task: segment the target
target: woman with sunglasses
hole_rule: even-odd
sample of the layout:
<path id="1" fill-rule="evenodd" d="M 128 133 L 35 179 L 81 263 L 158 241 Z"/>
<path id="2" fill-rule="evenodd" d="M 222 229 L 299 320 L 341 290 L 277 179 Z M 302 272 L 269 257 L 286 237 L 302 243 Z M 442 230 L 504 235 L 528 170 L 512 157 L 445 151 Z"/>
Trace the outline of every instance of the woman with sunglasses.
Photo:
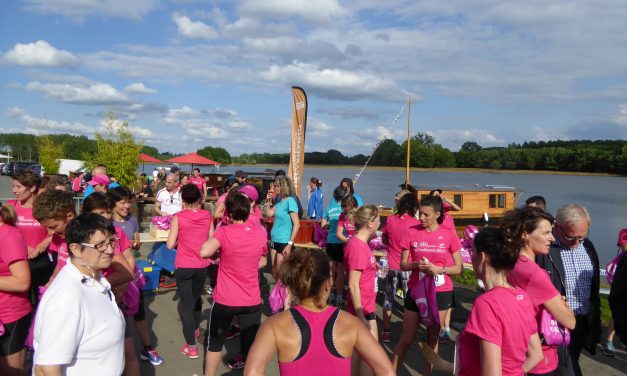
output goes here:
<path id="1" fill-rule="evenodd" d="M 109 283 L 101 271 L 111 266 L 116 242 L 115 230 L 111 221 L 98 214 L 90 213 L 82 213 L 67 225 L 66 238 L 70 254 L 66 265 L 58 274 L 42 298 L 34 327 L 34 341 L 35 353 L 33 361 L 35 375 L 88 375 L 96 373 L 103 375 L 120 375 L 124 369 L 124 336 L 125 326 L 123 314 L 118 307 Z"/>
<path id="2" fill-rule="evenodd" d="M 508 280 L 511 284 L 519 287 L 525 291 L 533 304 L 535 319 L 539 324 L 543 310 L 547 310 L 559 324 L 571 330 L 575 327 L 576 320 L 573 312 L 568 306 L 565 299 L 553 285 L 547 272 L 534 262 L 536 255 L 548 255 L 551 244 L 555 240 L 552 234 L 553 224 L 553 217 L 539 208 L 531 207 L 525 207 L 508 212 L 501 220 L 500 227 L 510 245 L 519 250 L 519 257 L 513 269 L 508 275 Z M 543 344 L 542 349 L 544 358 L 536 367 L 529 371 L 528 375 L 557 375 L 558 361 L 557 347 Z"/>

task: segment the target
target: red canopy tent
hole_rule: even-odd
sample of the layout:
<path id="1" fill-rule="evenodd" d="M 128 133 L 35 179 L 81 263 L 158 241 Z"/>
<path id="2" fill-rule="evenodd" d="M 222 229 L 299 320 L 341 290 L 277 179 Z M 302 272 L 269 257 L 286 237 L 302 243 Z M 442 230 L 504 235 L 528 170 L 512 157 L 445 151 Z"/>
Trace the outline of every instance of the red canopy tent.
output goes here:
<path id="1" fill-rule="evenodd" d="M 207 158 L 200 155 L 194 152 L 185 155 L 176 157 L 166 160 L 166 162 L 182 164 L 191 164 L 193 169 L 193 165 L 211 165 L 220 166 L 220 163 Z"/>
<path id="2" fill-rule="evenodd" d="M 145 163 L 161 163 L 162 161 L 156 158 L 151 156 L 144 153 L 141 153 L 140 156 L 139 155 L 141 161 Z"/>

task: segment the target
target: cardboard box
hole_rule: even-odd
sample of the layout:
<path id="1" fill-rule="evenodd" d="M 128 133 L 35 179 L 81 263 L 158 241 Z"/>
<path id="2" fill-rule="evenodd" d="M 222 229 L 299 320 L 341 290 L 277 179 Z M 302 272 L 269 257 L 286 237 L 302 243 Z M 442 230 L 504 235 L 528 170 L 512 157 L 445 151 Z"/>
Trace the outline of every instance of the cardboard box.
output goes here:
<path id="1" fill-rule="evenodd" d="M 152 237 L 161 239 L 162 238 L 168 239 L 167 238 L 169 234 L 169 230 L 165 230 L 157 229 L 155 225 L 152 223 L 150 223 L 150 233 Z"/>

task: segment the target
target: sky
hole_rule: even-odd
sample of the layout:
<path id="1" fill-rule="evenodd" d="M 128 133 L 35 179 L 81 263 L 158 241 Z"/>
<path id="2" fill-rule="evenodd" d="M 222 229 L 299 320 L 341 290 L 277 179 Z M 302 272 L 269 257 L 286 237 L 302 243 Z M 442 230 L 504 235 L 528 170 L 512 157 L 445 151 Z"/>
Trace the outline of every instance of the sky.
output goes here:
<path id="1" fill-rule="evenodd" d="M 289 152 L 292 96 L 291 85 L 305 89 L 309 104 L 305 151 L 339 150 L 346 155 L 368 154 L 383 136 L 403 142 L 407 131 L 407 100 L 411 96 L 411 133 L 430 133 L 438 143 L 456 152 L 463 143 L 471 140 L 485 147 L 532 141 L 587 139 L 627 139 L 627 2 L 620 0 L 540 0 L 514 1 L 492 0 L 449 1 L 228 0 L 26 0 L 0 2 L 0 131 L 39 134 L 66 133 L 91 137 L 102 130 L 107 111 L 112 111 L 120 121 L 128 121 L 130 129 L 140 142 L 158 148 L 161 152 L 186 153 L 205 146 L 224 147 L 233 155 L 255 152 Z"/>

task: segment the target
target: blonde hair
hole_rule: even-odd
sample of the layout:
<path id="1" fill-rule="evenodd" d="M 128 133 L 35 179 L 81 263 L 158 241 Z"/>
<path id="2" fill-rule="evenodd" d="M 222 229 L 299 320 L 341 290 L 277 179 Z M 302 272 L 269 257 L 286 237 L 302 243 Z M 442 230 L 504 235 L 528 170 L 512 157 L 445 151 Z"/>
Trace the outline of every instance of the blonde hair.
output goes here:
<path id="1" fill-rule="evenodd" d="M 352 210 L 349 215 L 349 220 L 355 224 L 356 230 L 359 230 L 370 222 L 374 220 L 378 215 L 378 210 L 377 206 L 369 204 L 371 205 L 364 205 L 360 207 L 356 210 Z"/>
<path id="2" fill-rule="evenodd" d="M 275 184 L 278 185 L 278 194 L 281 198 L 285 198 L 290 196 L 294 193 L 294 189 L 291 181 L 288 177 L 284 176 L 277 176 L 274 181 Z"/>
<path id="3" fill-rule="evenodd" d="M 10 226 L 15 226 L 16 220 L 16 213 L 13 207 L 14 206 L 7 205 L 3 205 L 0 209 L 0 219 L 3 224 L 12 225 Z"/>

